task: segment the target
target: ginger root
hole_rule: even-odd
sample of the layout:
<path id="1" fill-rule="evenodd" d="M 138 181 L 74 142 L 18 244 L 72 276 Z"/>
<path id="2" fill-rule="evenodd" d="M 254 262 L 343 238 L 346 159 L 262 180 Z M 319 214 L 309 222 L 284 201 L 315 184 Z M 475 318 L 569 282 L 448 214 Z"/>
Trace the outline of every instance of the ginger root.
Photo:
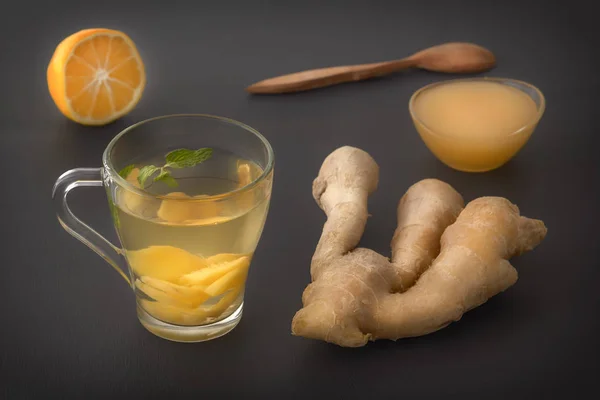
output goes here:
<path id="1" fill-rule="evenodd" d="M 548 232 L 542 221 L 521 217 L 517 207 L 504 198 L 484 197 L 472 201 L 463 209 L 463 199 L 450 185 L 434 179 L 426 179 L 411 186 L 398 204 L 398 225 L 391 244 L 393 256 L 391 260 L 369 249 L 356 247 L 363 233 L 367 218 L 367 197 L 377 188 L 379 167 L 367 153 L 359 149 L 345 146 L 336 150 L 326 158 L 313 185 L 313 196 L 328 217 L 311 264 L 312 283 L 303 292 L 303 308 L 297 312 L 292 321 L 293 335 L 322 340 L 346 347 L 362 347 L 370 340 L 403 338 L 423 335 L 436 331 L 461 318 L 466 311 L 478 306 L 515 283 L 518 271 L 506 260 L 536 247 Z"/>

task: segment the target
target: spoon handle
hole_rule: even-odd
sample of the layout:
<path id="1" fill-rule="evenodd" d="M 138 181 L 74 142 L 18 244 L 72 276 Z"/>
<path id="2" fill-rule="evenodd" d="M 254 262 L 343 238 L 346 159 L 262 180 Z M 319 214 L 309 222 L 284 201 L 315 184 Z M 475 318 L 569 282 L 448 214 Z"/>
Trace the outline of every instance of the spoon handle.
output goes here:
<path id="1" fill-rule="evenodd" d="M 253 84 L 246 88 L 247 92 L 258 94 L 269 94 L 286 93 L 302 91 L 329 86 L 346 82 L 358 81 L 381 76 L 416 66 L 418 61 L 411 57 L 405 59 L 376 63 L 333 67 L 309 70 L 276 77 L 264 80 Z"/>

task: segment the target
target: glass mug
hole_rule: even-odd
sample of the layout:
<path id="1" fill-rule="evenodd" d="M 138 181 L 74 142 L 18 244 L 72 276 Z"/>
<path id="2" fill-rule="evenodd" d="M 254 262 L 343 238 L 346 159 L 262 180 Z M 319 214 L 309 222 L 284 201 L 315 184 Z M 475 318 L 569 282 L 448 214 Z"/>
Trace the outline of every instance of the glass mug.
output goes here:
<path id="1" fill-rule="evenodd" d="M 116 269 L 134 290 L 139 320 L 146 329 L 160 337 L 180 342 L 200 342 L 221 336 L 232 330 L 241 320 L 246 278 L 252 257 L 262 232 L 269 206 L 273 178 L 274 156 L 271 145 L 259 132 L 237 121 L 208 115 L 171 115 L 146 120 L 124 130 L 111 141 L 104 152 L 101 168 L 78 168 L 66 172 L 57 179 L 53 191 L 53 198 L 59 222 L 69 233 L 92 249 Z M 82 186 L 105 186 L 113 220 L 122 248 L 117 247 L 76 217 L 68 207 L 67 196 L 72 189 Z M 138 180 L 144 166 L 153 165 L 160 168 L 167 163 L 165 156 L 171 151 L 182 148 L 189 149 L 212 148 L 212 156 L 196 165 L 165 168 L 172 174 L 173 180 L 155 180 L 161 170 L 147 178 L 143 189 Z"/>

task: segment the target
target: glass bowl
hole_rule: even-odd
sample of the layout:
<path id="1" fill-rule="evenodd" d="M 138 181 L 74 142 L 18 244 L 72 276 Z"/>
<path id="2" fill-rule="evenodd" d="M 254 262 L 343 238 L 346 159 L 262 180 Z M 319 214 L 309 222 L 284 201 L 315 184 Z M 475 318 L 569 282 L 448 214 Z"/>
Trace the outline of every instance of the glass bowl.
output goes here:
<path id="1" fill-rule="evenodd" d="M 453 79 L 431 84 L 416 91 L 412 96 L 409 102 L 409 110 L 414 124 L 423 141 L 432 153 L 442 162 L 452 168 L 467 172 L 483 172 L 495 169 L 503 165 L 516 155 L 521 148 L 526 144 L 544 113 L 545 105 L 545 99 L 541 91 L 531 84 L 513 79 L 501 78 L 489 78 L 483 77 L 479 78 Z M 456 137 L 437 132 L 429 127 L 417 114 L 415 110 L 415 101 L 425 92 L 443 85 L 458 82 L 492 82 L 513 87 L 527 94 L 535 103 L 537 112 L 527 123 L 514 131 L 508 132 L 500 138 L 492 138 L 483 136 L 481 140 Z"/>

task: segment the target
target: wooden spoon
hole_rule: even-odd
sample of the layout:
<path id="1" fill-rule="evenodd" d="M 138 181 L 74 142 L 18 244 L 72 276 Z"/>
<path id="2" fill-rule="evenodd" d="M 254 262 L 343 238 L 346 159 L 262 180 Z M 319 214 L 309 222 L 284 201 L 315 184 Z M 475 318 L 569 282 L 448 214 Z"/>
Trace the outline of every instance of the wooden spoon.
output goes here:
<path id="1" fill-rule="evenodd" d="M 357 81 L 382 76 L 406 69 L 414 67 L 436 72 L 455 73 L 474 73 L 489 70 L 495 66 L 495 56 L 488 50 L 475 44 L 454 42 L 431 47 L 416 53 L 404 59 L 376 63 L 315 69 L 281 76 L 264 80 L 253 84 L 245 89 L 249 92 L 257 94 L 270 94 L 296 92 L 334 85 L 339 83 Z"/>

